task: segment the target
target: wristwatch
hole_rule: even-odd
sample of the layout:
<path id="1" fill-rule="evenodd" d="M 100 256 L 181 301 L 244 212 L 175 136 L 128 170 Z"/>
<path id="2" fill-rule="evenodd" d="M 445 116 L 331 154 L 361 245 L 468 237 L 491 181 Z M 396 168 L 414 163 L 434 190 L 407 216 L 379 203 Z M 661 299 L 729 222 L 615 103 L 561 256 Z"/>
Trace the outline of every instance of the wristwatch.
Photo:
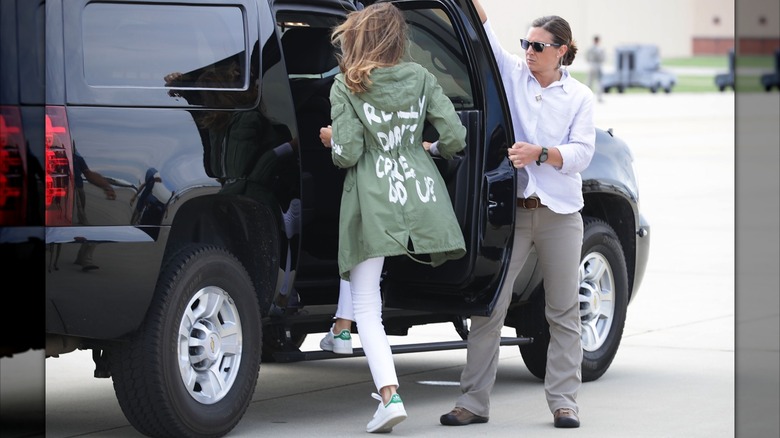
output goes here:
<path id="1" fill-rule="evenodd" d="M 542 162 L 543 164 L 548 158 L 548 148 L 546 147 L 542 147 L 542 150 L 536 162 L 537 166 L 540 166 Z"/>

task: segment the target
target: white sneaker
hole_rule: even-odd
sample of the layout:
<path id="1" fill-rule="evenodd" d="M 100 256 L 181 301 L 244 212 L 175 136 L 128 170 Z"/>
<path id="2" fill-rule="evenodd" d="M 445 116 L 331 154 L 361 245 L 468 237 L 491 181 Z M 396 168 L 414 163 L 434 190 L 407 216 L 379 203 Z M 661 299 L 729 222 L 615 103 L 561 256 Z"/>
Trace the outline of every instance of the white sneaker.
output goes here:
<path id="1" fill-rule="evenodd" d="M 367 426 L 367 432 L 372 433 L 387 433 L 392 431 L 393 427 L 407 418 L 407 414 L 404 407 L 402 400 L 399 394 L 394 394 L 387 404 L 383 404 L 381 396 L 373 392 L 372 397 L 380 401 L 379 405 L 372 419 Z"/>
<path id="2" fill-rule="evenodd" d="M 349 355 L 353 354 L 352 340 L 350 330 L 343 330 L 337 335 L 333 334 L 332 327 L 320 342 L 320 348 L 325 351 L 331 351 L 337 354 L 345 354 Z"/>

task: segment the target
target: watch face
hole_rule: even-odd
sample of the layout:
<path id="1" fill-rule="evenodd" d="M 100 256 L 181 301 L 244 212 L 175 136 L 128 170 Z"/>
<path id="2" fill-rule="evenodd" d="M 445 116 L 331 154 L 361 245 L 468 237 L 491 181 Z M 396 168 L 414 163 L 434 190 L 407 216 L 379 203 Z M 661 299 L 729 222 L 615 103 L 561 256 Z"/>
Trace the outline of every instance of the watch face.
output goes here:
<path id="1" fill-rule="evenodd" d="M 543 147 L 541 152 L 537 160 L 536 161 L 537 166 L 538 166 L 542 165 L 540 164 L 546 161 L 548 157 L 548 151 L 546 147 Z"/>

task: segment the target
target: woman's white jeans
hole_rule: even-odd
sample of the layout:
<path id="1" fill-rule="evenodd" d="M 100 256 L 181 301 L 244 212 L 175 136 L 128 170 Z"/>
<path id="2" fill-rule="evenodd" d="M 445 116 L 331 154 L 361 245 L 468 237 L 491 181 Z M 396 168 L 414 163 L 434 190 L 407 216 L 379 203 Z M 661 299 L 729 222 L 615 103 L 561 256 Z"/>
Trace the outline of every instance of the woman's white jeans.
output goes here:
<path id="1" fill-rule="evenodd" d="M 338 308 L 336 314 L 337 318 L 355 321 L 363 350 L 368 361 L 369 366 L 377 391 L 386 386 L 399 385 L 393 360 L 392 353 L 382 322 L 382 305 L 380 287 L 380 280 L 384 262 L 384 257 L 370 258 L 356 265 L 350 272 L 350 281 L 341 280 Z"/>

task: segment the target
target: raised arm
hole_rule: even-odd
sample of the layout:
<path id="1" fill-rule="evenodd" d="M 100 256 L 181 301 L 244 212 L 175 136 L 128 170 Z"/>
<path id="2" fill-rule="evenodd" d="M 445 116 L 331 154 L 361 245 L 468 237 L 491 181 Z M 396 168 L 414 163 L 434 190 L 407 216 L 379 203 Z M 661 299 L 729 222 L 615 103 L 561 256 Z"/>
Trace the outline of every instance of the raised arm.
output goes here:
<path id="1" fill-rule="evenodd" d="M 487 15 L 482 6 L 479 0 L 472 0 L 475 7 L 477 11 L 481 21 L 484 24 L 487 20 Z"/>

